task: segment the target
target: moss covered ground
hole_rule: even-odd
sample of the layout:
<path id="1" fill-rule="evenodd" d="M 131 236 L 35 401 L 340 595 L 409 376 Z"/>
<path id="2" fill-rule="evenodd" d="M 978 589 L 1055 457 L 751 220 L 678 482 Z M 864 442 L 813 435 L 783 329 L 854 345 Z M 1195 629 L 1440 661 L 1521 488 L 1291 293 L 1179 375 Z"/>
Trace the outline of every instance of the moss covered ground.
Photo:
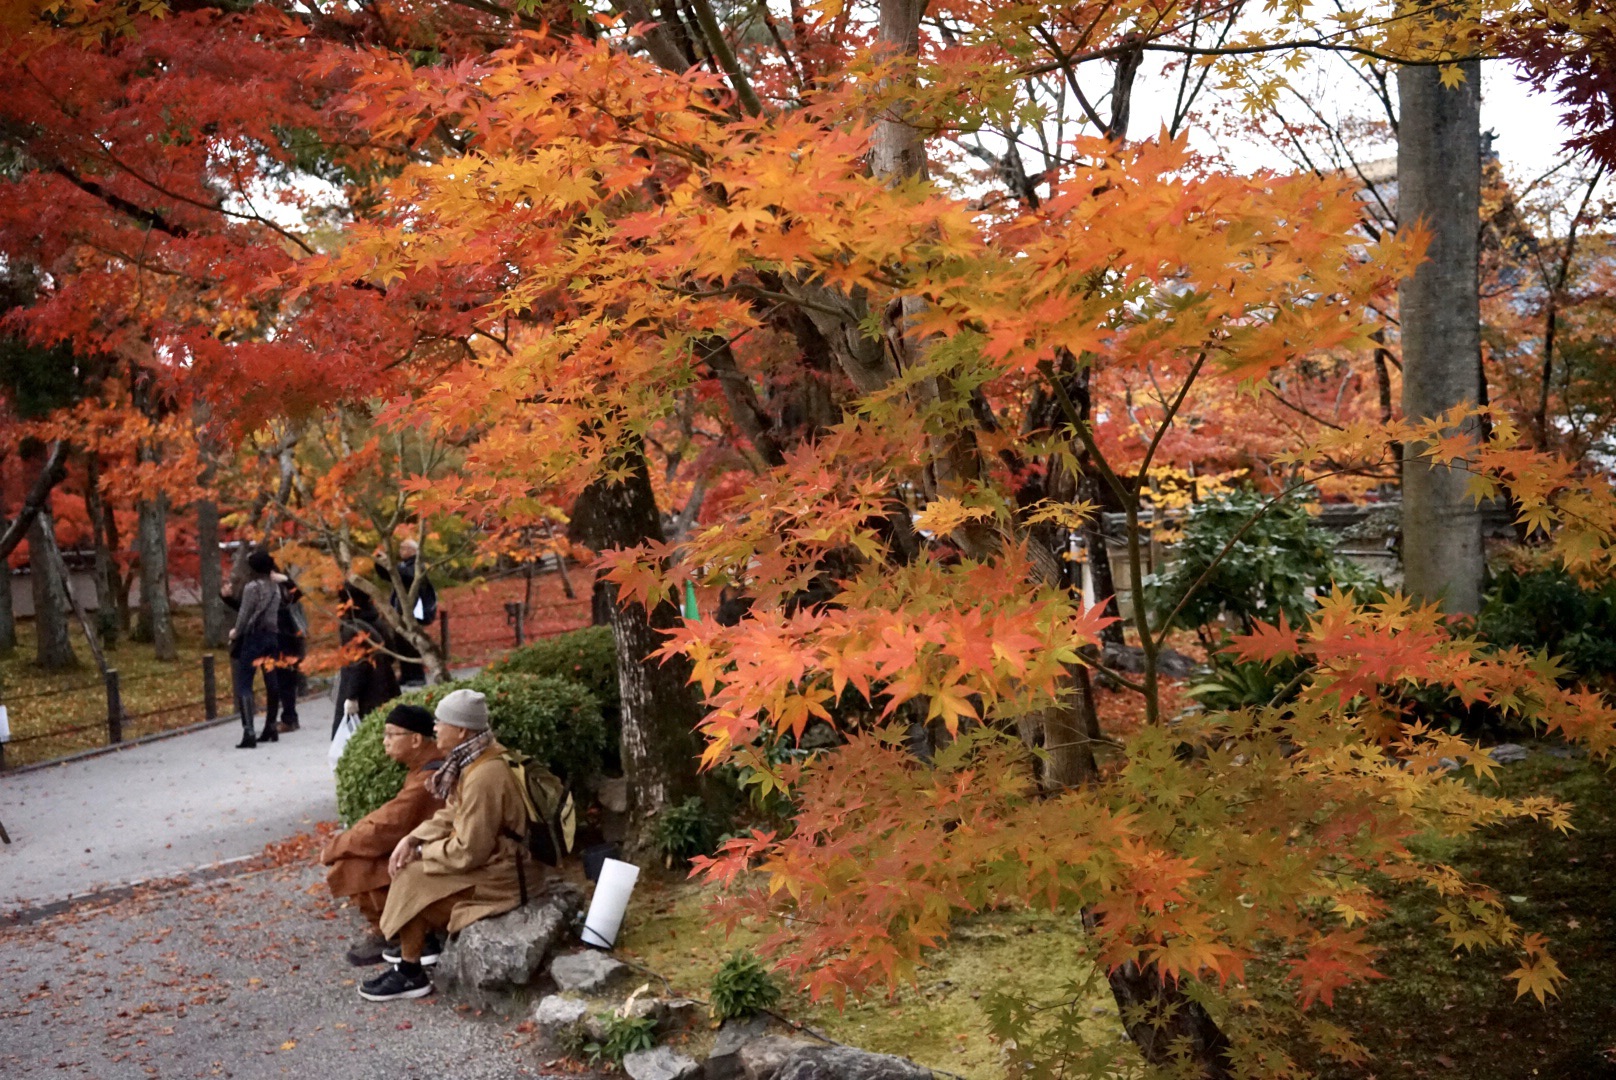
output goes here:
<path id="1" fill-rule="evenodd" d="M 974 1079 L 1003 1076 L 999 1046 L 990 1040 L 982 1001 L 995 990 L 1031 993 L 1053 998 L 1076 977 L 1082 961 L 1082 935 L 1063 920 L 1036 913 L 996 913 L 966 920 L 914 983 L 837 1008 L 829 1002 L 811 1002 L 805 995 L 788 993 L 779 1012 L 837 1040 L 873 1050 L 904 1055 L 931 1067 Z M 726 938 L 707 910 L 709 891 L 693 884 L 663 880 L 648 882 L 636 896 L 618 949 L 624 956 L 668 977 L 677 991 L 702 1000 L 719 964 L 733 951 L 754 949 L 762 934 L 743 929 Z M 1090 1010 L 1096 1027 L 1118 1028 L 1114 1003 L 1105 997 L 1096 999 Z"/>
<path id="2" fill-rule="evenodd" d="M 1313 1062 L 1327 1080 L 1410 1080 L 1418 1078 L 1616 1080 L 1616 893 L 1616 775 L 1562 748 L 1538 743 L 1526 761 L 1500 769 L 1502 788 L 1510 794 L 1547 793 L 1573 803 L 1575 830 L 1563 836 L 1531 823 L 1493 829 L 1434 853 L 1499 891 L 1525 929 L 1545 934 L 1569 980 L 1560 997 L 1541 1006 L 1529 998 L 1518 1000 L 1508 974 L 1518 961 L 1503 954 L 1454 955 L 1434 925 L 1435 901 L 1416 892 L 1391 895 L 1393 916 L 1374 933 L 1386 979 L 1338 994 L 1333 1017 L 1366 1045 L 1374 1058 L 1361 1067 Z M 997 913 L 966 920 L 913 985 L 837 1008 L 792 993 L 782 1004 L 782 1012 L 841 1041 L 905 1056 L 972 1080 L 1002 1077 L 1000 1049 L 988 1038 L 983 1002 L 995 990 L 1013 989 L 1052 999 L 1083 972 L 1084 942 L 1073 925 L 1040 913 Z M 727 937 L 707 912 L 708 891 L 687 881 L 655 880 L 641 884 L 620 947 L 633 959 L 670 979 L 678 992 L 703 999 L 714 971 L 729 952 L 754 948 L 762 935 L 746 929 Z M 1088 1008 L 1098 1036 L 1117 1029 L 1115 1005 L 1102 995 Z"/>

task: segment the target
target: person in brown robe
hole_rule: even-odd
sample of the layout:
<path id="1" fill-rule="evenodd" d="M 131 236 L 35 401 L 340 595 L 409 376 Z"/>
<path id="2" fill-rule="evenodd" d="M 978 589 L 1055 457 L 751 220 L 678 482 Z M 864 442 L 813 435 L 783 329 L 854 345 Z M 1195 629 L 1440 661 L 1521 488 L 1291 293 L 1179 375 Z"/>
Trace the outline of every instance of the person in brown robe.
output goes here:
<path id="1" fill-rule="evenodd" d="M 382 962 L 386 942 L 378 927 L 391 881 L 388 866 L 389 859 L 400 840 L 442 808 L 444 802 L 434 794 L 429 783 L 443 756 L 433 739 L 434 718 L 426 708 L 413 705 L 400 705 L 388 713 L 383 730 L 384 752 L 407 769 L 404 785 L 395 797 L 331 839 L 320 856 L 327 868 L 326 879 L 334 897 L 350 897 L 371 927 L 371 934 L 348 951 L 347 958 L 354 966 L 367 966 Z"/>
<path id="2" fill-rule="evenodd" d="M 478 920 L 510 911 L 523 902 L 525 888 L 521 864 L 528 821 L 527 799 L 490 728 L 483 694 L 463 688 L 446 695 L 436 708 L 436 740 L 445 760 L 431 779 L 431 788 L 446 799 L 446 807 L 398 842 L 388 863 L 393 876 L 381 922 L 382 933 L 399 938 L 398 960 L 385 972 L 360 986 L 361 997 L 374 1001 L 421 997 L 433 991 L 423 960 L 443 932 L 453 933 Z"/>

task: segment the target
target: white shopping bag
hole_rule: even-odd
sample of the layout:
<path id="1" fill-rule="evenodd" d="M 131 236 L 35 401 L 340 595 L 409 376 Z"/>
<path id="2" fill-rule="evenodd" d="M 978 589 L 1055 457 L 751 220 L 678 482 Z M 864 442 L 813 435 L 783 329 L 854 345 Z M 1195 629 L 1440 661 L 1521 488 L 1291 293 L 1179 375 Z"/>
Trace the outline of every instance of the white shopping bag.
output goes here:
<path id="1" fill-rule="evenodd" d="M 6 706 L 0 704 L 0 743 L 10 742 L 11 737 L 8 714 Z"/>
<path id="2" fill-rule="evenodd" d="M 347 699 L 344 708 L 344 715 L 332 739 L 328 752 L 328 764 L 334 773 L 349 740 L 358 728 L 360 720 L 357 701 L 353 699 Z"/>

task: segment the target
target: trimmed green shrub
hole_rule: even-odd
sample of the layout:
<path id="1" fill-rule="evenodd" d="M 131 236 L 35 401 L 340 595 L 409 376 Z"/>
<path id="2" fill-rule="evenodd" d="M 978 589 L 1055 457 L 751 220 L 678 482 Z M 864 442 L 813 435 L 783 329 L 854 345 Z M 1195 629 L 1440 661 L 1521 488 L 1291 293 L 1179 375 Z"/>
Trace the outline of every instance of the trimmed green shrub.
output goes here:
<path id="1" fill-rule="evenodd" d="M 552 637 L 540 639 L 523 646 L 489 668 L 490 674 L 520 674 L 568 678 L 583 685 L 595 696 L 604 715 L 616 715 L 620 708 L 620 692 L 616 662 L 615 644 L 610 627 L 592 626 Z"/>
<path id="2" fill-rule="evenodd" d="M 384 754 L 381 737 L 385 714 L 398 704 L 419 704 L 431 710 L 452 689 L 469 688 L 487 695 L 491 725 L 501 743 L 541 761 L 570 785 L 600 769 L 607 738 L 596 699 L 584 686 L 567 679 L 503 673 L 484 673 L 472 678 L 408 692 L 365 717 L 345 749 L 337 769 L 338 810 L 343 823 L 350 825 L 394 796 L 403 785 L 404 769 Z"/>
<path id="3" fill-rule="evenodd" d="M 710 1010 L 716 1020 L 745 1017 L 774 1006 L 781 998 L 781 991 L 760 961 L 751 954 L 736 952 L 726 959 L 715 974 L 710 993 Z"/>
<path id="4" fill-rule="evenodd" d="M 558 677 L 570 679 L 585 686 L 597 698 L 607 734 L 606 765 L 609 770 L 620 768 L 621 713 L 615 642 L 610 626 L 593 626 L 528 643 L 508 655 L 502 660 L 490 665 L 488 672 Z"/>

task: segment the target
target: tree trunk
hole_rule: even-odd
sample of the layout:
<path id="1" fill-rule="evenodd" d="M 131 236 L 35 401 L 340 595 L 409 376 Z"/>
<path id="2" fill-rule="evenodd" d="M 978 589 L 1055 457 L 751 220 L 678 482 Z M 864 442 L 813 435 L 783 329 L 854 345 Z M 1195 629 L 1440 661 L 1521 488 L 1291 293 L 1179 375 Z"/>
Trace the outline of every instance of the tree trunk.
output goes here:
<path id="1" fill-rule="evenodd" d="M 99 488 L 99 470 L 96 455 L 92 453 L 85 455 L 86 469 L 86 508 L 91 528 L 94 557 L 94 581 L 97 599 L 97 624 L 105 646 L 110 649 L 116 646 L 120 629 L 126 625 L 120 618 L 119 594 L 121 583 L 107 539 L 106 516 L 108 512 Z"/>
<path id="2" fill-rule="evenodd" d="M 230 621 L 221 593 L 223 581 L 222 563 L 219 544 L 219 514 L 217 505 L 212 499 L 202 499 L 196 503 L 198 548 L 199 554 L 199 577 L 204 647 L 219 648 L 227 644 Z"/>
<path id="3" fill-rule="evenodd" d="M 1154 964 L 1143 968 L 1131 962 L 1112 970 L 1107 978 L 1130 1038 L 1147 1061 L 1160 1068 L 1170 1068 L 1173 1076 L 1193 1076 L 1198 1080 L 1228 1080 L 1233 1077 L 1228 1058 L 1230 1042 L 1206 1009 L 1183 993 L 1175 979 L 1164 982 Z M 1190 1074 L 1184 1067 L 1189 1060 L 1195 1062 L 1198 1070 Z"/>
<path id="4" fill-rule="evenodd" d="M 119 569 L 118 556 L 122 549 L 120 532 L 117 524 L 115 508 L 103 503 L 104 545 L 110 559 L 109 579 L 114 593 L 115 615 L 119 632 L 127 637 L 132 631 L 132 612 L 130 600 L 130 593 L 137 569 L 132 566 L 127 574 Z"/>
<path id="5" fill-rule="evenodd" d="M 694 689 L 688 684 L 689 662 L 679 657 L 664 663 L 647 657 L 664 643 L 660 631 L 677 625 L 678 611 L 672 604 L 662 603 L 650 614 L 640 603 L 619 604 L 616 585 L 597 578 L 597 596 L 604 598 L 616 645 L 622 714 L 621 756 L 629 787 L 632 817 L 639 828 L 664 809 L 700 791 L 699 759 L 703 742 L 696 729 L 701 710 Z M 619 482 L 597 481 L 581 494 L 573 510 L 572 538 L 595 551 L 630 547 L 648 540 L 661 542 L 663 534 L 646 462 L 637 451 L 630 457 L 627 477 Z"/>
<path id="6" fill-rule="evenodd" d="M 8 559 L 0 557 L 0 656 L 8 655 L 14 651 L 17 643 L 12 592 L 12 574 Z"/>
<path id="7" fill-rule="evenodd" d="M 48 556 L 49 546 L 45 530 L 54 528 L 54 521 L 48 507 L 43 507 L 36 515 L 29 531 L 30 572 L 35 610 L 36 664 L 43 669 L 53 671 L 76 668 L 79 663 L 70 641 L 70 601 L 66 591 L 70 583 L 63 581 L 52 560 Z"/>
<path id="8" fill-rule="evenodd" d="M 141 601 L 135 638 L 153 643 L 155 657 L 160 660 L 175 660 L 177 655 L 170 604 L 166 537 L 167 497 L 160 493 L 154 498 L 144 499 L 138 503 L 138 538 L 141 590 Z"/>
<path id="9" fill-rule="evenodd" d="M 1444 88 L 1437 66 L 1405 67 L 1398 72 L 1400 108 L 1398 163 L 1399 219 L 1403 225 L 1423 224 L 1432 236 L 1427 261 L 1402 285 L 1400 304 L 1403 371 L 1402 411 L 1410 421 L 1433 417 L 1455 406 L 1479 403 L 1479 294 L 1477 252 L 1480 190 L 1479 63 L 1460 64 L 1466 78 L 1456 87 Z M 1446 612 L 1473 613 L 1479 609 L 1484 564 L 1479 511 L 1467 494 L 1467 474 L 1451 467 L 1433 467 L 1411 447 L 1403 462 L 1403 545 L 1405 589 L 1416 598 L 1439 601 Z"/>

